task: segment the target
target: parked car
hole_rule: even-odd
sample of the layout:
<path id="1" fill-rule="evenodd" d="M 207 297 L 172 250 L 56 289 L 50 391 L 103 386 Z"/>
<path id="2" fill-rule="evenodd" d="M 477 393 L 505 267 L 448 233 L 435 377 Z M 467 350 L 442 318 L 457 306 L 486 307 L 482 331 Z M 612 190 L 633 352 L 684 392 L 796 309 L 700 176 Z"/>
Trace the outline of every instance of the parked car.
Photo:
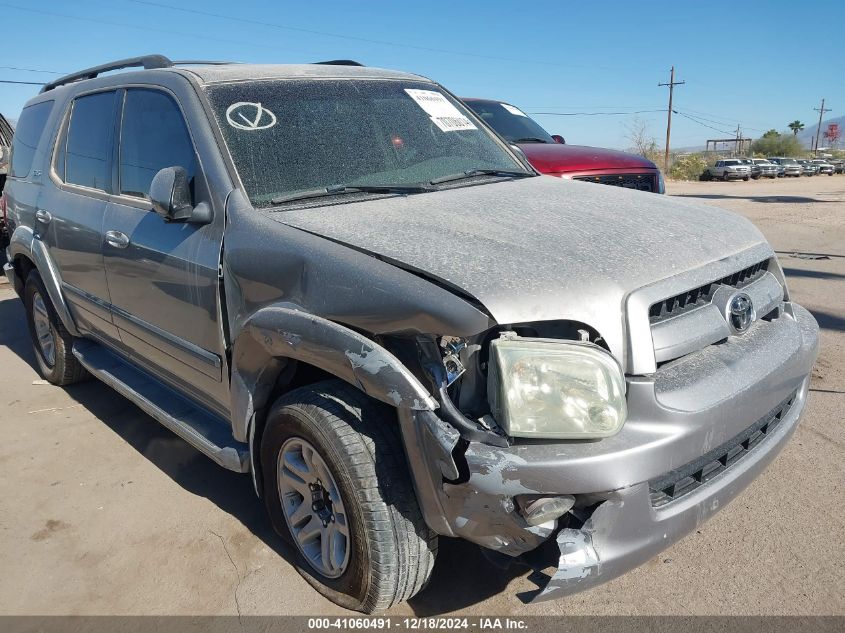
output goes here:
<path id="1" fill-rule="evenodd" d="M 0 113 L 0 248 L 5 248 L 8 242 L 8 232 L 6 224 L 6 209 L 5 200 L 2 195 L 7 177 L 9 160 L 11 151 L 11 145 L 14 131 L 8 120 Z"/>
<path id="2" fill-rule="evenodd" d="M 778 172 L 780 177 L 799 177 L 803 172 L 802 166 L 798 163 L 797 159 L 785 157 L 769 157 L 768 160 L 782 167 L 782 173 Z"/>
<path id="3" fill-rule="evenodd" d="M 845 170 L 845 159 L 836 159 L 829 161 L 834 165 L 836 174 L 842 174 Z"/>
<path id="4" fill-rule="evenodd" d="M 644 157 L 613 150 L 593 147 L 566 145 L 562 136 L 550 134 L 520 109 L 506 102 L 488 99 L 464 98 L 464 102 L 490 127 L 509 142 L 517 145 L 525 154 L 532 166 L 543 174 L 657 193 L 666 193 L 663 177 L 656 164 Z"/>
<path id="5" fill-rule="evenodd" d="M 818 174 L 826 174 L 830 176 L 833 176 L 835 172 L 835 166 L 827 160 L 819 159 L 814 159 L 810 161 L 816 168 Z"/>
<path id="6" fill-rule="evenodd" d="M 809 160 L 803 159 L 797 159 L 798 164 L 802 167 L 802 174 L 809 177 L 816 175 L 818 173 L 818 169 L 816 165 Z"/>
<path id="7" fill-rule="evenodd" d="M 740 179 L 748 181 L 751 175 L 751 169 L 749 165 L 745 164 L 739 159 L 719 159 L 706 169 L 703 176 L 707 180 L 714 179 L 729 180 Z"/>
<path id="8" fill-rule="evenodd" d="M 510 560 L 557 568 L 536 599 L 544 600 L 596 586 L 650 559 L 722 508 L 762 472 L 789 440 L 804 410 L 819 328 L 809 312 L 792 301 L 775 252 L 751 221 L 711 206 L 540 175 L 443 86 L 421 76 L 338 61 L 311 65 L 195 65 L 183 67 L 158 54 L 104 65 L 55 80 L 25 105 L 15 137 L 7 193 L 12 238 L 4 271 L 23 301 L 38 370 L 53 385 L 68 385 L 90 374 L 112 387 L 224 468 L 249 474 L 277 532 L 290 542 L 298 569 L 319 592 L 346 608 L 372 612 L 411 597 L 427 583 L 441 536 L 465 538 Z M 94 447 L 79 464 L 98 459 Z"/>
<path id="9" fill-rule="evenodd" d="M 762 177 L 774 179 L 778 177 L 779 170 L 779 166 L 765 159 L 751 159 L 751 178 L 758 179 Z"/>

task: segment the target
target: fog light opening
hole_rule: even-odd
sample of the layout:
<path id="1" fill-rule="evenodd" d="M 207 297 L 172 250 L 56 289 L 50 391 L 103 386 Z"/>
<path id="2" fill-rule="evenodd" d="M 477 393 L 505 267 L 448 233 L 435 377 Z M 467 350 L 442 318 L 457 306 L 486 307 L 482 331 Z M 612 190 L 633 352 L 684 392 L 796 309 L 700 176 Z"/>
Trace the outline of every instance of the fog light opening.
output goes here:
<path id="1" fill-rule="evenodd" d="M 575 505 L 575 498 L 570 495 L 551 496 L 521 495 L 516 498 L 516 503 L 520 513 L 530 526 L 539 526 L 556 520 L 568 512 Z"/>

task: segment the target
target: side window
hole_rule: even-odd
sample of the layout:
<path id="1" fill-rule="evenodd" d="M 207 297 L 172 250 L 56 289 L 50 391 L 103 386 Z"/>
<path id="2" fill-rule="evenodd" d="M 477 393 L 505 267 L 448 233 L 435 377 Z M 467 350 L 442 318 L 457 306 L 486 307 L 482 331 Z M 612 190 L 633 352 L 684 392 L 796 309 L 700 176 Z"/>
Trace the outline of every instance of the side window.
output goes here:
<path id="1" fill-rule="evenodd" d="M 189 183 L 193 184 L 196 167 L 194 148 L 181 112 L 175 101 L 168 95 L 157 90 L 129 89 L 125 98 L 121 128 L 119 160 L 120 194 L 147 198 L 151 182 L 156 173 L 163 168 L 177 166 L 185 168 L 188 173 Z"/>
<path id="2" fill-rule="evenodd" d="M 73 103 L 64 146 L 60 143 L 55 167 L 58 174 L 65 182 L 103 191 L 111 191 L 111 162 L 116 92 L 103 92 L 77 98 Z"/>
<path id="3" fill-rule="evenodd" d="M 9 175 L 13 177 L 24 178 L 28 176 L 39 141 L 55 101 L 50 100 L 31 105 L 23 109 L 13 136 L 11 162 Z"/>

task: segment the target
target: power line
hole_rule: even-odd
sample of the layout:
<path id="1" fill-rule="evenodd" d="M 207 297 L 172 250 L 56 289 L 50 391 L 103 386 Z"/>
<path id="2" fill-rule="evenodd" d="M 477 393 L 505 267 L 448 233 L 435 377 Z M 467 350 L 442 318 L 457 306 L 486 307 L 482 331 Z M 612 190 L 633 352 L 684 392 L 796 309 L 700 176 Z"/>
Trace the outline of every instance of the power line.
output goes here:
<path id="1" fill-rule="evenodd" d="M 658 86 L 668 86 L 669 90 L 669 94 L 667 116 L 667 127 L 664 165 L 664 169 L 668 174 L 669 166 L 670 136 L 671 132 L 671 123 L 673 99 L 673 91 L 675 85 L 683 85 L 685 81 L 674 82 L 675 70 L 673 65 L 670 70 L 670 81 L 667 83 L 659 83 Z"/>
<path id="2" fill-rule="evenodd" d="M 187 8 L 149 0 L 124 0 L 131 3 L 219 19 L 251 25 L 322 36 L 346 40 L 420 51 L 438 53 L 496 61 L 505 61 L 526 64 L 550 66 L 575 69 L 596 70 L 625 73 L 630 72 L 618 66 L 610 67 L 604 67 L 593 65 L 582 65 L 564 64 L 534 59 L 522 59 L 456 50 L 439 48 L 377 39 L 292 26 L 263 20 L 230 15 L 191 8 Z"/>
<path id="3" fill-rule="evenodd" d="M 702 121 L 706 121 L 718 125 L 732 124 L 735 120 L 724 118 L 720 121 L 706 118 L 705 117 L 696 115 L 695 118 L 701 119 Z M 763 130 L 746 125 L 742 125 L 745 129 L 754 131 L 763 132 Z M 697 111 L 686 108 L 685 111 L 688 113 L 694 113 Z M 675 109 L 675 113 L 679 113 L 679 109 Z M 714 114 L 709 116 L 715 116 Z"/>
<path id="4" fill-rule="evenodd" d="M 45 84 L 42 82 L 30 82 L 26 81 L 8 80 L 0 80 L 0 83 L 5 84 L 14 84 L 33 85 L 42 86 Z"/>
<path id="5" fill-rule="evenodd" d="M 693 116 L 688 115 L 683 112 L 678 110 L 674 110 L 674 113 L 686 118 L 698 124 L 723 134 L 729 135 L 734 133 L 732 130 L 730 132 L 714 127 L 692 117 Z"/>
<path id="6" fill-rule="evenodd" d="M 572 112 L 568 113 L 554 112 L 528 112 L 528 114 L 536 115 L 555 116 L 595 116 L 618 115 L 628 115 L 646 113 L 665 112 L 665 109 L 660 109 L 656 110 L 644 110 L 625 112 Z"/>
<path id="7" fill-rule="evenodd" d="M 41 73 L 56 74 L 58 75 L 69 74 L 56 71 L 47 70 L 39 69 L 34 69 L 21 67 L 9 66 L 0 66 L 0 69 L 21 71 L 26 72 Z"/>
<path id="8" fill-rule="evenodd" d="M 245 46 L 249 46 L 274 50 L 283 50 L 296 52 L 302 54 L 300 50 L 264 44 L 253 41 L 247 41 L 227 39 L 217 36 L 203 35 L 184 30 L 179 31 L 163 29 L 96 18 L 79 16 L 64 13 L 26 7 L 0 2 L 0 6 L 26 12 L 79 21 L 126 28 L 146 32 L 154 32 L 183 37 L 213 41 L 218 43 L 223 42 Z"/>

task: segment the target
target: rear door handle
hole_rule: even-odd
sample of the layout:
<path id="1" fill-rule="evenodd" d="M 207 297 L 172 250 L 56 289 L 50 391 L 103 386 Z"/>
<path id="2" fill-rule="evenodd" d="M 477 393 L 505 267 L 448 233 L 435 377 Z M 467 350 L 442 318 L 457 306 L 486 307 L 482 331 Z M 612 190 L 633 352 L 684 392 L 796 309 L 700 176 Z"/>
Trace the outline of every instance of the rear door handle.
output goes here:
<path id="1" fill-rule="evenodd" d="M 129 237 L 125 234 L 119 231 L 110 230 L 105 233 L 106 242 L 111 246 L 117 248 L 125 248 L 129 245 L 130 241 Z"/>
<path id="2" fill-rule="evenodd" d="M 50 223 L 52 219 L 50 212 L 42 209 L 37 209 L 35 214 L 36 220 L 46 225 Z"/>

